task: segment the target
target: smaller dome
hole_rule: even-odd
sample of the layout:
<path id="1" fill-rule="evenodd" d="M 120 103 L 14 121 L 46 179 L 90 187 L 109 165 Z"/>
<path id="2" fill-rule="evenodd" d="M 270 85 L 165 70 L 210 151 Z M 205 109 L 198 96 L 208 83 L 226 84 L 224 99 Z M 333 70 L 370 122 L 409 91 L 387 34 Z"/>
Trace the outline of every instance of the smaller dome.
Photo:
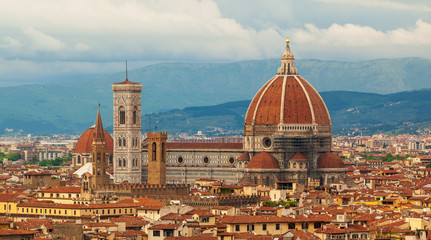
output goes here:
<path id="1" fill-rule="evenodd" d="M 296 160 L 305 161 L 308 159 L 301 153 L 296 153 L 289 159 L 292 160 Z"/>
<path id="2" fill-rule="evenodd" d="M 244 152 L 244 153 L 240 155 L 237 159 L 238 160 L 244 160 L 249 161 L 250 160 L 248 152 Z"/>
<path id="3" fill-rule="evenodd" d="M 266 152 L 262 152 L 257 154 L 252 158 L 247 167 L 249 169 L 279 169 L 279 165 L 277 160 L 270 154 Z"/>
<path id="4" fill-rule="evenodd" d="M 343 162 L 340 157 L 339 157 L 335 154 L 331 152 L 327 152 L 319 156 L 318 161 L 318 166 L 316 166 L 320 169 L 329 168 L 345 168 L 345 166 Z"/>
<path id="5" fill-rule="evenodd" d="M 95 129 L 93 125 L 83 133 L 80 137 L 75 147 L 74 153 L 91 153 L 92 151 L 92 145 L 94 134 Z M 113 153 L 113 140 L 109 133 L 105 130 L 104 131 L 104 135 L 106 142 L 106 152 L 109 153 Z"/>

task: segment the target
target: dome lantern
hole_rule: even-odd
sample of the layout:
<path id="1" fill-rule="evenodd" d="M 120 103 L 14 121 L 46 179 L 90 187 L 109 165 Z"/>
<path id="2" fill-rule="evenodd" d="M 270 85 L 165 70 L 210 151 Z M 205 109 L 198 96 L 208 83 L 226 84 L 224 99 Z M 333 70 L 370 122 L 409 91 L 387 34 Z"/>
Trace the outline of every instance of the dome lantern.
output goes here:
<path id="1" fill-rule="evenodd" d="M 287 37 L 286 42 L 286 46 L 281 58 L 281 67 L 278 69 L 277 74 L 278 75 L 295 75 L 297 74 L 297 70 L 294 66 L 294 58 L 293 54 L 290 49 L 289 42 L 290 44 L 290 40 Z"/>

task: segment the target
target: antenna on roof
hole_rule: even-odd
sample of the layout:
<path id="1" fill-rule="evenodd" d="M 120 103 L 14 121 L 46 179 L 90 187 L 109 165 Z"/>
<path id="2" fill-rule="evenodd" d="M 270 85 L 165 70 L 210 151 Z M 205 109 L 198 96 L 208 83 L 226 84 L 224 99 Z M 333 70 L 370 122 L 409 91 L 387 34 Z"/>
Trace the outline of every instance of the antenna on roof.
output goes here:
<path id="1" fill-rule="evenodd" d="M 126 80 L 128 80 L 128 76 L 127 67 L 127 59 L 126 61 Z"/>

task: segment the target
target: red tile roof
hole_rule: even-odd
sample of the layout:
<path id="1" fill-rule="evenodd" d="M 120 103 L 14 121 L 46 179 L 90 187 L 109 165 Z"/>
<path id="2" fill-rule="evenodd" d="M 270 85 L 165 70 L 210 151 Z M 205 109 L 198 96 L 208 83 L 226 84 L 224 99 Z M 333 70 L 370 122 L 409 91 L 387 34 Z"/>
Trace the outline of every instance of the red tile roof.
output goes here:
<path id="1" fill-rule="evenodd" d="M 266 152 L 262 152 L 255 155 L 248 164 L 247 167 L 249 169 L 279 169 L 279 165 L 277 160 L 270 154 Z"/>
<path id="2" fill-rule="evenodd" d="M 61 187 L 48 188 L 48 189 L 41 190 L 38 192 L 47 193 L 81 193 L 81 187 L 77 187 L 63 186 L 59 186 Z"/>
<path id="3" fill-rule="evenodd" d="M 267 125 L 265 124 L 275 125 L 281 122 L 287 124 L 310 124 L 314 121 L 318 124 L 330 125 L 330 120 L 329 113 L 324 102 L 316 90 L 303 78 L 299 76 L 287 76 L 284 81 L 284 76 L 276 76 L 268 81 L 257 93 L 250 104 L 245 119 L 245 124 L 250 125 L 254 123 L 258 125 Z M 283 110 L 283 118 L 280 122 L 281 112 Z M 282 105 L 285 108 L 281 109 Z"/>
<path id="4" fill-rule="evenodd" d="M 115 83 L 113 84 L 128 84 L 139 85 L 139 83 L 132 82 L 130 81 L 126 78 L 127 79 L 121 82 Z"/>
<path id="5" fill-rule="evenodd" d="M 91 127 L 85 131 L 80 137 L 77 143 L 75 148 L 74 153 L 91 153 L 92 151 L 92 145 L 95 129 L 94 127 Z M 109 133 L 105 130 L 104 131 L 104 135 L 106 142 L 106 152 L 109 153 L 113 153 L 113 140 Z"/>
<path id="6" fill-rule="evenodd" d="M 307 158 L 301 153 L 296 153 L 289 159 L 292 160 L 307 160 Z"/>
<path id="7" fill-rule="evenodd" d="M 335 154 L 331 152 L 327 152 L 319 156 L 318 161 L 318 168 L 322 169 L 327 168 L 345 168 L 345 166 L 342 160 Z"/>
<path id="8" fill-rule="evenodd" d="M 11 229 L 7 230 L 0 230 L 0 236 L 6 236 L 23 235 L 33 235 L 39 233 L 39 231 L 30 230 L 14 229 Z"/>

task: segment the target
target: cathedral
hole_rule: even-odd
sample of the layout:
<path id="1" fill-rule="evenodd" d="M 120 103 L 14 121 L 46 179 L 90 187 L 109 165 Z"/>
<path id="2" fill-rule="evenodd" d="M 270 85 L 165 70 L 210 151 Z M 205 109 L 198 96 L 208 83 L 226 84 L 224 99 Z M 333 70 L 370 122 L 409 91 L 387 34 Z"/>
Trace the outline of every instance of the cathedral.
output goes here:
<path id="1" fill-rule="evenodd" d="M 115 183 L 127 182 L 132 183 L 167 184 L 187 184 L 201 178 L 222 180 L 227 184 L 254 184 L 274 186 L 276 182 L 293 181 L 306 185 L 316 181 L 325 186 L 338 181 L 347 181 L 346 174 L 347 170 L 340 158 L 331 152 L 331 142 L 332 136 L 330 115 L 322 98 L 309 82 L 299 75 L 294 65 L 294 57 L 290 49 L 289 40 L 286 40 L 286 46 L 281 57 L 281 65 L 275 76 L 269 79 L 254 96 L 248 108 L 244 121 L 244 134 L 243 143 L 180 143 L 167 141 L 167 132 L 150 132 L 144 141 L 141 141 L 141 97 L 142 85 L 128 80 L 113 84 L 113 136 L 106 136 L 102 130 L 98 130 L 98 134 L 106 139 L 107 151 L 103 152 L 112 164 L 114 170 L 113 179 Z M 73 158 L 73 166 L 76 168 L 84 164 L 83 157 L 88 162 L 94 162 L 94 156 L 77 147 L 85 144 L 80 141 L 91 141 L 80 136 Z"/>

